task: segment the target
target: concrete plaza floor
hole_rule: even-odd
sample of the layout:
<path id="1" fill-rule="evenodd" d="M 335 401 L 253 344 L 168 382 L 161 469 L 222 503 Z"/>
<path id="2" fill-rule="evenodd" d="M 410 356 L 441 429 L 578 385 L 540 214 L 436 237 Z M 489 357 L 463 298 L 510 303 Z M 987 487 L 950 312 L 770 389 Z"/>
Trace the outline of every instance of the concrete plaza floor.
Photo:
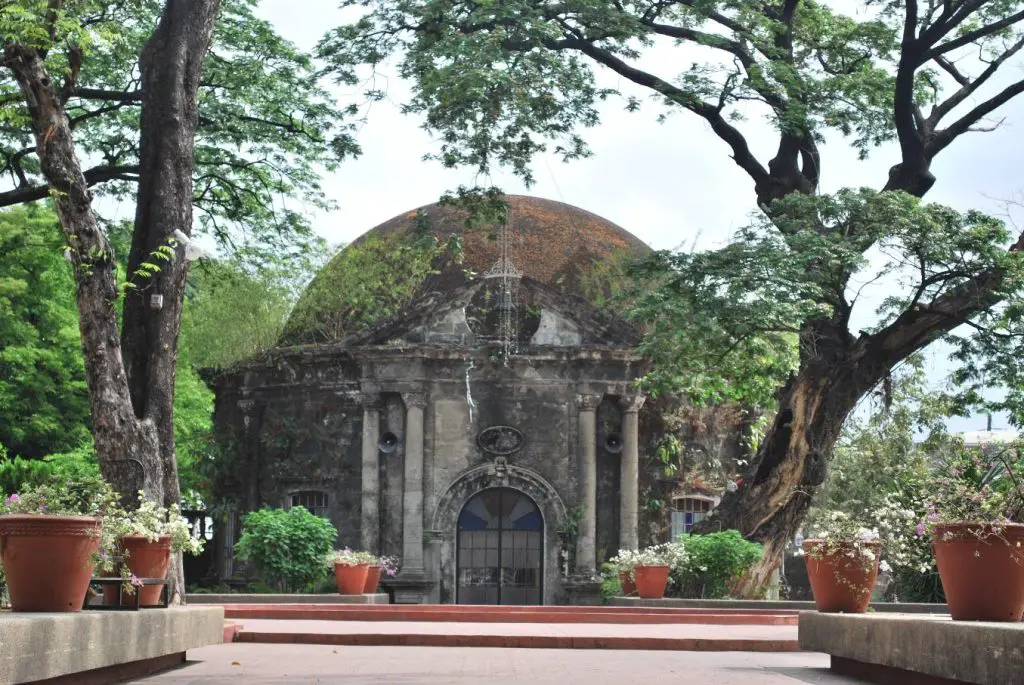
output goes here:
<path id="1" fill-rule="evenodd" d="M 504 685 L 509 684 L 564 685 L 631 685 L 661 683 L 676 685 L 854 685 L 863 681 L 829 674 L 827 655 L 808 653 L 691 652 L 608 650 L 508 649 L 441 647 L 352 647 L 321 645 L 231 643 L 189 650 L 187 664 L 174 670 L 134 682 L 147 685 L 176 685 L 240 683 L 295 685 L 328 684 L 351 685 L 391 684 L 398 685 Z"/>

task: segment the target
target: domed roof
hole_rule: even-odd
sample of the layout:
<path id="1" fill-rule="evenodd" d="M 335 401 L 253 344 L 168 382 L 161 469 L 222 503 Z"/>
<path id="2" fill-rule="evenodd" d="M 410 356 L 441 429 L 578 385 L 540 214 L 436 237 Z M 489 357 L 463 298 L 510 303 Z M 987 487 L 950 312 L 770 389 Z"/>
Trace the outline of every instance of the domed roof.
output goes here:
<path id="1" fill-rule="evenodd" d="M 598 266 L 649 254 L 650 247 L 621 227 L 588 211 L 561 202 L 526 196 L 506 195 L 507 227 L 510 234 L 509 259 L 522 275 L 580 297 L 591 300 L 595 289 L 606 290 L 609 269 Z M 467 228 L 467 212 L 451 206 L 432 204 L 399 215 L 368 231 L 332 259 L 299 301 L 286 328 L 285 342 L 294 343 L 338 338 L 340 331 L 309 324 L 331 317 L 331 312 L 311 311 L 325 307 L 324 297 L 312 297 L 311 290 L 323 289 L 330 273 L 351 267 L 343 265 L 344 260 L 353 258 L 351 251 L 383 241 L 391 245 L 411 244 L 419 237 L 429 233 L 443 242 L 453 234 L 462 236 L 462 264 L 444 263 L 439 272 L 416 284 L 416 290 L 446 291 L 466 283 L 468 272 L 483 276 L 500 257 L 499 224 Z M 403 284 L 381 283 L 380 288 L 402 291 Z M 343 286 L 336 278 L 337 284 L 330 289 Z M 360 328 L 346 325 L 345 329 Z"/>

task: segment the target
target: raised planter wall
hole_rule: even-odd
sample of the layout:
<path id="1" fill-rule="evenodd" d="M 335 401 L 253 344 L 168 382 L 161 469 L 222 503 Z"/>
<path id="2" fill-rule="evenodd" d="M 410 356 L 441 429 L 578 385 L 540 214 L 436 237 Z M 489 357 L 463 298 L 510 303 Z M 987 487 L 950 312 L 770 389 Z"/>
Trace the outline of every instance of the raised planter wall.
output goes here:
<path id="1" fill-rule="evenodd" d="M 984 685 L 1015 685 L 1024 681 L 1024 623 L 953 622 L 948 616 L 894 614 L 879 613 L 855 615 L 801 612 L 797 639 L 802 650 L 830 654 L 833 672 L 877 683 L 928 683 Z"/>
<path id="2" fill-rule="evenodd" d="M 136 611 L 84 611 L 77 613 L 45 614 L 0 612 L 0 685 L 10 685 L 91 672 L 98 677 L 104 672 L 107 683 L 116 680 L 110 669 L 118 669 L 121 678 L 170 667 L 183 661 L 187 649 L 221 643 L 224 638 L 224 609 L 218 606 L 202 607 L 177 607 Z"/>

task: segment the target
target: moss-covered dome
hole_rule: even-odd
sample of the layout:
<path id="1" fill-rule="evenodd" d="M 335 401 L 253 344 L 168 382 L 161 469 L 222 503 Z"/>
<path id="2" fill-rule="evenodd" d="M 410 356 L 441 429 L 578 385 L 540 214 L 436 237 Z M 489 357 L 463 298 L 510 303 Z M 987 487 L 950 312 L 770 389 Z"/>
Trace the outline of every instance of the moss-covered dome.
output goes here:
<path id="1" fill-rule="evenodd" d="M 336 255 L 310 285 L 297 304 L 285 329 L 284 344 L 323 342 L 337 339 L 395 313 L 423 289 L 446 292 L 487 271 L 501 256 L 497 225 L 467 228 L 467 213 L 454 207 L 432 204 L 397 216 L 372 229 Z M 650 253 L 650 247 L 626 230 L 594 214 L 564 203 L 526 196 L 504 196 L 507 207 L 507 225 L 511 235 L 510 261 L 527 277 L 592 301 L 608 293 L 609 280 L 627 260 Z M 461 261 L 457 263 L 446 248 L 452 235 L 461 237 Z"/>

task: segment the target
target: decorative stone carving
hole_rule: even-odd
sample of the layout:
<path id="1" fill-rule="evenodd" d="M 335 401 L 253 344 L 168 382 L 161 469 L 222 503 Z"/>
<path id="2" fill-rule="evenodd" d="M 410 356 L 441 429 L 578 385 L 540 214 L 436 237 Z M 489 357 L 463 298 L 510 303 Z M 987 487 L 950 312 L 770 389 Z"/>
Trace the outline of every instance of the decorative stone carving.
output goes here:
<path id="1" fill-rule="evenodd" d="M 597 407 L 601 404 L 603 397 L 602 395 L 596 395 L 582 394 L 576 396 L 577 406 L 582 411 L 596 411 Z"/>
<path id="2" fill-rule="evenodd" d="M 493 426 L 482 430 L 478 436 L 477 442 L 481 450 L 493 455 L 506 456 L 514 453 L 521 449 L 525 441 L 523 433 L 514 427 L 508 426 Z"/>
<path id="3" fill-rule="evenodd" d="M 642 407 L 646 399 L 646 397 L 642 395 L 628 395 L 620 397 L 619 403 L 621 410 L 625 413 L 637 413 Z"/>
<path id="4" fill-rule="evenodd" d="M 426 396 L 424 393 L 416 392 L 409 392 L 407 393 L 402 393 L 401 397 L 407 409 L 415 407 L 418 408 L 424 408 L 427 403 Z"/>
<path id="5" fill-rule="evenodd" d="M 492 464 L 492 472 L 498 483 L 502 486 L 507 486 L 509 479 L 508 466 L 506 458 L 499 456 L 494 461 Z"/>

